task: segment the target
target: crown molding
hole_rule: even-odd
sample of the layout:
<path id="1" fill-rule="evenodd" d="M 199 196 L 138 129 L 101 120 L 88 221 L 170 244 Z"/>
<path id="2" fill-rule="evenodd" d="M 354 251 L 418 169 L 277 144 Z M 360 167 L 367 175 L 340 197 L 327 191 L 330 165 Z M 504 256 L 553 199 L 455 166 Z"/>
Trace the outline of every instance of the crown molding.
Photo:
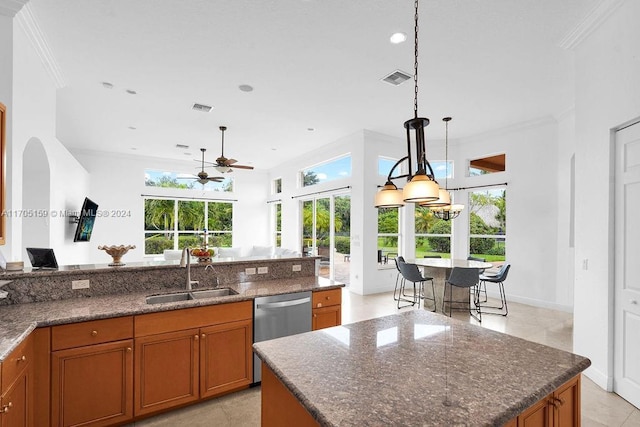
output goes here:
<path id="1" fill-rule="evenodd" d="M 13 18 L 25 5 L 29 0 L 0 0 L 0 15 L 9 17 Z"/>
<path id="2" fill-rule="evenodd" d="M 608 18 L 614 11 L 620 7 L 625 0 L 601 0 L 584 18 L 559 41 L 558 46 L 567 50 L 572 50 L 578 46 Z"/>
<path id="3" fill-rule="evenodd" d="M 30 5 L 26 4 L 22 9 L 15 19 L 22 29 L 31 43 L 35 51 L 55 85 L 57 89 L 65 87 L 66 85 L 62 72 L 55 58 L 53 53 L 49 47 L 46 36 L 41 30 L 36 18 L 33 14 Z"/>

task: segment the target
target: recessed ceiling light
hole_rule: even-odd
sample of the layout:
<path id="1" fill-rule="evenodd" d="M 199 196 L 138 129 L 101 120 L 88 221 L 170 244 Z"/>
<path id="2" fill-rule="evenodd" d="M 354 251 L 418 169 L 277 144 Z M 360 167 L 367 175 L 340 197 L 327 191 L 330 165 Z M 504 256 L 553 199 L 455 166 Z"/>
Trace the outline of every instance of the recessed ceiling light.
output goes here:
<path id="1" fill-rule="evenodd" d="M 315 131 L 315 128 L 311 127 L 310 127 L 306 129 L 308 130 L 307 131 L 311 132 Z"/>
<path id="2" fill-rule="evenodd" d="M 112 89 L 114 87 L 113 84 L 112 84 L 108 82 L 102 82 L 102 86 L 106 89 Z"/>
<path id="3" fill-rule="evenodd" d="M 250 92 L 254 90 L 255 89 L 251 86 L 246 84 L 243 84 L 238 86 L 239 89 L 244 92 Z"/>
<path id="4" fill-rule="evenodd" d="M 176 146 L 175 147 L 179 149 L 183 149 L 185 150 L 189 148 L 189 146 L 184 144 L 176 144 Z"/>
<path id="5" fill-rule="evenodd" d="M 131 95 L 135 95 L 138 93 L 135 90 L 127 89 L 126 92 L 127 93 Z"/>
<path id="6" fill-rule="evenodd" d="M 128 129 L 132 130 L 136 130 L 137 128 L 133 126 L 129 126 Z"/>
<path id="7" fill-rule="evenodd" d="M 393 44 L 397 44 L 402 43 L 407 40 L 407 36 L 406 34 L 401 32 L 399 32 L 392 34 L 390 37 L 390 42 Z"/>

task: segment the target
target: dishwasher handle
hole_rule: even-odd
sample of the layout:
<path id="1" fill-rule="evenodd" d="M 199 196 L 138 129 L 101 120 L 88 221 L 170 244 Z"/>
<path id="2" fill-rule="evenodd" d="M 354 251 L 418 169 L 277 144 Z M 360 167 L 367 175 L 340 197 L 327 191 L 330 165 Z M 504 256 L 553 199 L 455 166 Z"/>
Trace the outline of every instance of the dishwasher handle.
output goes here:
<path id="1" fill-rule="evenodd" d="M 307 303 L 311 301 L 310 296 L 305 298 L 287 301 L 267 303 L 257 304 L 256 309 L 263 309 L 280 308 L 293 306 Z"/>

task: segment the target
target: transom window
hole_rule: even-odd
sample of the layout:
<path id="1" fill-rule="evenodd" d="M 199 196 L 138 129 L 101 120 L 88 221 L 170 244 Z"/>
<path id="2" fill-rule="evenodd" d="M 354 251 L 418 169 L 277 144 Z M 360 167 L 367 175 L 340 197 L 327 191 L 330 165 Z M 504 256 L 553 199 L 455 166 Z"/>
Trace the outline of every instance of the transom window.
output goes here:
<path id="1" fill-rule="evenodd" d="M 310 186 L 339 179 L 347 178 L 351 176 L 352 169 L 351 162 L 351 155 L 347 155 L 331 160 L 327 161 L 305 169 L 301 171 L 301 177 L 302 187 Z"/>
<path id="2" fill-rule="evenodd" d="M 233 192 L 233 178 L 226 177 L 220 182 L 211 181 L 203 185 L 197 181 L 198 177 L 194 174 L 145 169 L 145 186 L 150 187 L 172 188 L 183 189 L 190 189 L 210 191 L 221 192 Z M 217 176 L 214 170 L 210 176 Z"/>

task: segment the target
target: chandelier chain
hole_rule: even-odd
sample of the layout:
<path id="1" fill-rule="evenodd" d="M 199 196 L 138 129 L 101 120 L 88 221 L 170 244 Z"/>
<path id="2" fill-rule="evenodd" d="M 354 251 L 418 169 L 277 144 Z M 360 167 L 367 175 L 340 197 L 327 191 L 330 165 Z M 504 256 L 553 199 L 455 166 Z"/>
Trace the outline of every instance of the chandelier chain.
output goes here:
<path id="1" fill-rule="evenodd" d="M 415 10 L 414 19 L 415 23 L 414 32 L 414 117 L 418 118 L 417 117 L 418 105 L 418 29 L 419 31 L 418 22 L 418 0 L 415 0 Z"/>

